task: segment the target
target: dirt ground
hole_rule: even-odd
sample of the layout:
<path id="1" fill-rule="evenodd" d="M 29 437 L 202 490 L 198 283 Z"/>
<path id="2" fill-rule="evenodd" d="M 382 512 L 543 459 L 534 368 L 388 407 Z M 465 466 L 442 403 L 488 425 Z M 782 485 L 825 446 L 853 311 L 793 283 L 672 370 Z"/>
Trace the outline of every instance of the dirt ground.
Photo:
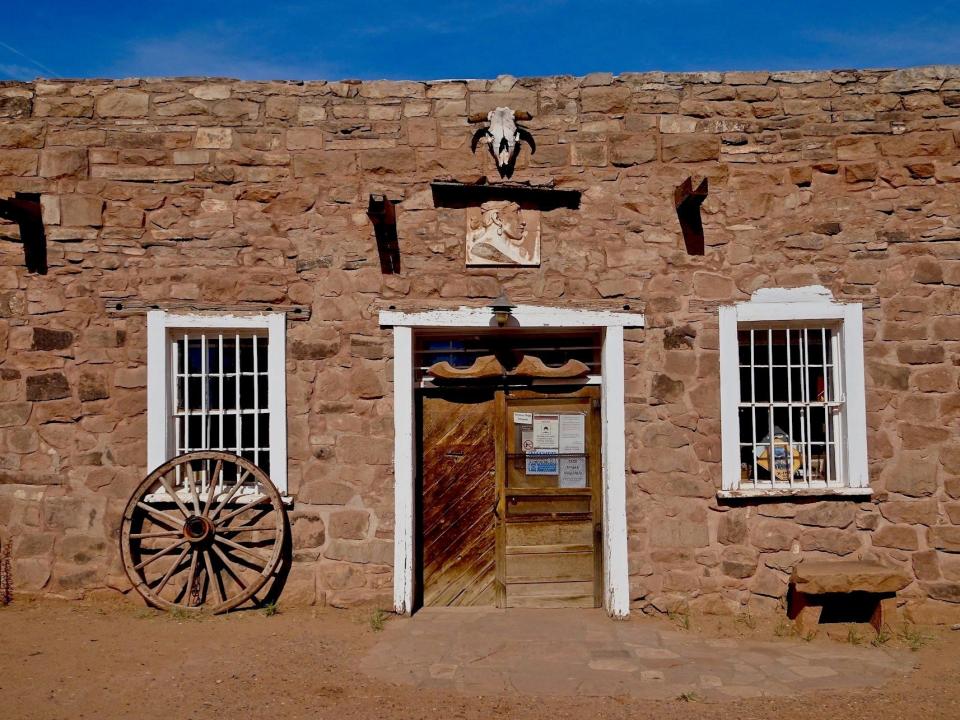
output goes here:
<path id="1" fill-rule="evenodd" d="M 604 719 L 758 718 L 797 719 L 960 718 L 960 631 L 922 627 L 915 636 L 890 638 L 891 644 L 920 646 L 907 656 L 915 664 L 880 690 L 813 693 L 786 699 L 707 701 L 694 697 L 660 701 L 589 697 L 476 696 L 388 684 L 368 678 L 358 669 L 365 654 L 378 642 L 383 619 L 372 610 L 282 609 L 274 615 L 260 609 L 197 619 L 125 605 L 17 601 L 0 610 L 0 719 L 135 718 L 173 720 L 196 718 L 338 718 L 447 718 Z M 717 637 L 750 637 L 802 644 L 803 639 L 782 636 L 782 627 L 742 620 L 682 619 L 687 632 Z M 817 637 L 813 643 L 847 642 L 850 638 L 840 630 Z M 659 619 L 635 618 L 628 622 L 669 623 Z"/>

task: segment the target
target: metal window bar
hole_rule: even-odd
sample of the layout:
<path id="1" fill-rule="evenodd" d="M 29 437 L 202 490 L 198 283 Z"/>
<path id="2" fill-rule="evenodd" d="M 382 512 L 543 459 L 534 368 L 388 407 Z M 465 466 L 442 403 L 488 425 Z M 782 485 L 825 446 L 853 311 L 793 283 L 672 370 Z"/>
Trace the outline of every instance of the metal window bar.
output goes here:
<path id="1" fill-rule="evenodd" d="M 749 353 L 741 353 L 739 367 L 749 372 L 749 394 L 742 388 L 739 407 L 750 414 L 752 426 L 748 442 L 740 438 L 741 453 L 750 452 L 748 468 L 752 464 L 751 483 L 753 487 L 837 486 L 845 483 L 844 465 L 840 462 L 842 415 L 845 399 L 841 385 L 839 333 L 833 327 L 819 326 L 786 327 L 779 324 L 775 346 L 774 327 L 750 327 L 748 332 L 738 335 L 741 345 L 749 343 Z M 777 470 L 777 448 L 786 452 L 786 472 Z M 767 418 L 766 443 L 762 437 L 759 420 L 760 413 L 765 413 Z M 767 393 L 766 399 L 757 400 L 757 384 L 765 381 Z M 776 430 L 783 431 L 782 412 L 786 412 L 786 441 L 778 440 Z M 758 364 L 758 347 L 765 345 L 766 359 Z M 819 346 L 820 358 L 813 358 L 814 344 Z M 779 345 L 783 341 L 784 360 L 780 361 Z M 765 452 L 767 469 L 760 462 Z M 800 373 L 795 384 L 793 375 L 794 371 Z M 795 452 L 800 467 L 794 467 Z M 822 416 L 824 425 L 815 424 Z M 767 476 L 760 477 L 765 468 Z M 746 366 L 744 354 L 749 356 Z"/>

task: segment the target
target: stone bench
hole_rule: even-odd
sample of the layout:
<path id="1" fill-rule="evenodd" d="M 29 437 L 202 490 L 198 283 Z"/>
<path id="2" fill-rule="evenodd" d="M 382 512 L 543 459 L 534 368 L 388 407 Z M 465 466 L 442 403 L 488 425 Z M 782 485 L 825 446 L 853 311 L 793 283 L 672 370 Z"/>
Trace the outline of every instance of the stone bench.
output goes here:
<path id="1" fill-rule="evenodd" d="M 869 623 L 879 632 L 884 622 L 884 610 L 891 611 L 896 592 L 907 586 L 911 581 L 907 574 L 900 569 L 883 565 L 877 562 L 858 560 L 845 560 L 809 561 L 805 560 L 796 565 L 791 576 L 788 598 L 788 617 L 796 622 L 799 629 L 804 632 L 818 624 L 825 604 L 830 599 L 855 597 L 864 598 L 872 607 Z"/>

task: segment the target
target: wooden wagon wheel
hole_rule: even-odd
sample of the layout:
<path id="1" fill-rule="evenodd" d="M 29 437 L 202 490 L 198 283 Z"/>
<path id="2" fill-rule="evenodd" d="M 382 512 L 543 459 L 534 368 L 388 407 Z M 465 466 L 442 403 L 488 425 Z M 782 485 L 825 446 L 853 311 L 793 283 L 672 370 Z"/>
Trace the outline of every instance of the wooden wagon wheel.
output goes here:
<path id="1" fill-rule="evenodd" d="M 280 495 L 265 473 L 248 460 L 227 452 L 201 451 L 180 455 L 151 472 L 132 494 L 122 518 L 121 550 L 125 571 L 136 590 L 152 605 L 164 609 L 204 610 L 221 613 L 241 605 L 261 589 L 279 565 L 286 534 L 286 516 Z"/>

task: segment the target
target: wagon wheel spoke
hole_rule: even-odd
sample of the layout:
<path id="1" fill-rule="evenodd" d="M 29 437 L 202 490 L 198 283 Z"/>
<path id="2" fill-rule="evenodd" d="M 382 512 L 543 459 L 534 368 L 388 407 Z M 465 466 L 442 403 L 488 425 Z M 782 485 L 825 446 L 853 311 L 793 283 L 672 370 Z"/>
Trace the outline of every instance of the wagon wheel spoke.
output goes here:
<path id="1" fill-rule="evenodd" d="M 136 533 L 132 533 L 128 536 L 132 539 L 151 539 L 156 538 L 177 537 L 181 537 L 181 532 L 177 530 L 166 530 L 162 531 L 157 531 Z"/>
<path id="2" fill-rule="evenodd" d="M 136 506 L 149 514 L 159 521 L 175 528 L 180 528 L 184 525 L 182 521 L 172 516 L 153 507 L 142 501 L 138 501 Z"/>
<path id="3" fill-rule="evenodd" d="M 212 476 L 208 482 L 207 489 L 207 497 L 201 514 L 206 517 L 209 517 L 209 512 L 212 505 L 215 494 L 215 489 L 217 486 L 222 472 L 223 462 L 222 460 L 217 460 Z"/>
<path id="4" fill-rule="evenodd" d="M 266 565 L 269 561 L 269 557 L 266 557 L 252 549 L 229 539 L 219 536 L 215 536 L 214 540 L 233 549 L 257 560 Z"/>
<path id="5" fill-rule="evenodd" d="M 167 555 L 178 547 L 188 542 L 186 539 L 182 539 L 151 555 L 146 559 L 134 566 L 134 569 L 139 570 L 143 569 L 162 557 Z"/>
<path id="6" fill-rule="evenodd" d="M 218 527 L 218 532 L 223 533 L 239 533 L 261 531 L 275 531 L 277 526 L 246 525 L 238 525 L 240 526 L 228 527 Z"/>
<path id="7" fill-rule="evenodd" d="M 184 482 L 188 487 L 194 510 L 193 514 L 200 515 L 201 513 L 199 496 L 196 487 L 197 475 L 192 471 L 192 467 L 188 465 L 185 474 Z"/>
<path id="8" fill-rule="evenodd" d="M 226 597 L 224 592 L 218 581 L 218 577 L 213 571 L 212 553 L 208 550 L 203 551 L 205 565 L 207 574 L 208 593 L 211 583 L 214 587 L 221 603 L 226 602 Z"/>
<path id="9" fill-rule="evenodd" d="M 160 481 L 164 489 L 179 509 L 185 518 L 189 517 L 192 514 L 180 499 L 175 490 L 170 483 L 166 475 L 161 475 Z"/>
<path id="10" fill-rule="evenodd" d="M 208 516 L 212 519 L 217 517 L 217 516 L 223 509 L 234 497 L 238 491 L 242 488 L 243 484 L 249 476 L 249 472 L 244 472 L 242 476 L 239 476 L 237 480 L 230 490 L 227 495 Z"/>
<path id="11" fill-rule="evenodd" d="M 233 565 L 223 551 L 218 547 L 215 544 L 212 549 L 217 553 L 221 560 L 225 570 L 240 587 L 243 591 L 247 591 L 247 586 L 241 579 L 239 572 L 233 569 Z"/>
<path id="12" fill-rule="evenodd" d="M 198 558 L 200 551 L 196 549 L 193 549 L 187 578 L 185 586 L 185 593 L 186 603 L 188 607 L 193 606 L 194 602 L 194 585 L 197 578 L 196 573 L 198 565 Z"/>
<path id="13" fill-rule="evenodd" d="M 261 496 L 255 500 L 245 504 L 235 510 L 232 511 L 219 520 L 219 524 L 223 524 L 234 517 L 254 507 L 257 507 L 270 500 L 269 496 Z"/>
<path id="14" fill-rule="evenodd" d="M 162 591 L 171 578 L 175 573 L 183 560 L 190 551 L 190 547 L 189 545 L 183 549 L 183 550 L 162 578 L 160 582 L 153 590 L 157 595 L 160 595 Z"/>

